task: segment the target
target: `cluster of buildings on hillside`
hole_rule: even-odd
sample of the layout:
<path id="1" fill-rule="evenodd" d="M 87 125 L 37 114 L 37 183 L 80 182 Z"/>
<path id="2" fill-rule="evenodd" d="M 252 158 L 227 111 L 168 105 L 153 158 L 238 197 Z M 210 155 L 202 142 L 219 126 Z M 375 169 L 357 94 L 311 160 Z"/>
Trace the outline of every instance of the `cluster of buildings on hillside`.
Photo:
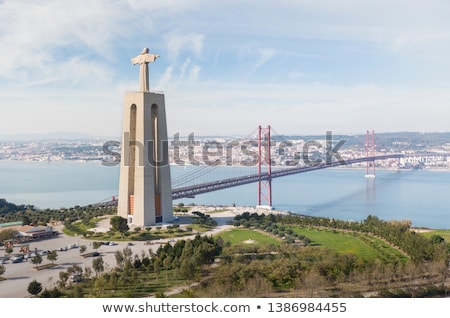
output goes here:
<path id="1" fill-rule="evenodd" d="M 0 160 L 25 161 L 43 162 L 66 161 L 78 161 L 82 162 L 91 161 L 101 161 L 105 154 L 102 149 L 103 142 L 99 141 L 40 141 L 38 142 L 35 141 L 31 142 L 0 142 Z"/>
<path id="2" fill-rule="evenodd" d="M 372 152 L 363 145 L 339 146 L 339 140 L 333 141 L 331 144 L 329 140 L 313 140 L 293 139 L 295 140 L 271 141 L 270 154 L 272 167 L 291 167 L 326 162 L 329 156 L 333 160 L 347 160 L 360 158 L 368 156 L 374 156 L 394 154 L 403 154 L 404 158 L 376 161 L 377 168 L 386 169 L 425 169 L 450 170 L 450 146 L 434 147 L 427 149 L 416 150 L 406 147 L 401 150 L 395 145 L 391 148 L 376 149 Z M 185 165 L 217 165 L 240 166 L 257 166 L 259 153 L 257 140 L 215 138 L 213 139 L 204 139 L 198 142 L 183 142 L 177 145 L 173 141 L 169 147 L 170 164 Z M 263 143 L 261 156 L 263 163 L 267 149 Z M 366 162 L 358 164 L 353 164 L 352 167 L 366 167 Z"/>
<path id="3" fill-rule="evenodd" d="M 175 165 L 217 165 L 240 166 L 256 166 L 258 158 L 258 144 L 255 139 L 223 138 L 204 138 L 196 140 L 190 139 L 183 141 L 176 139 L 168 142 L 169 154 L 168 163 Z M 109 149 L 109 153 L 105 152 L 105 141 L 52 141 L 30 142 L 0 142 L 0 160 L 17 161 L 48 162 L 66 161 L 75 162 L 100 162 L 111 156 L 111 152 L 120 153 L 120 149 Z M 391 147 L 385 147 L 381 149 L 376 149 L 374 155 L 381 155 L 401 152 L 405 158 L 377 161 L 378 168 L 387 169 L 408 168 L 450 170 L 450 145 L 436 146 L 418 150 L 395 141 Z M 309 140 L 297 139 L 281 141 L 272 140 L 270 149 L 272 166 L 291 166 L 304 165 L 306 161 L 313 162 L 317 160 L 324 159 L 328 150 L 326 140 Z M 336 151 L 343 160 L 365 157 L 368 153 L 364 146 L 358 145 L 347 146 L 345 144 Z M 358 165 L 364 167 L 365 163 Z"/>

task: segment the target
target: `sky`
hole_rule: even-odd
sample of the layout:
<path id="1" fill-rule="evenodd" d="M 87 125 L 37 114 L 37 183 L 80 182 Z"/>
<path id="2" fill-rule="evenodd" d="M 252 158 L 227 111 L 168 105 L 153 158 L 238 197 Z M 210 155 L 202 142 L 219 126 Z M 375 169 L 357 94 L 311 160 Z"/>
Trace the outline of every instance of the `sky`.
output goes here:
<path id="1" fill-rule="evenodd" d="M 115 137 L 121 135 L 124 93 L 139 90 L 139 67 L 129 61 L 146 47 L 161 57 L 149 65 L 150 90 L 165 93 L 168 134 L 223 135 L 249 135 L 259 126 L 270 126 L 279 134 L 290 135 L 319 134 L 331 131 L 336 134 L 363 134 L 368 130 L 379 132 L 417 131 L 424 132 L 450 132 L 450 1 L 446 0 L 276 0 L 233 0 L 223 1 L 201 0 L 131 0 L 125 1 L 101 0 L 0 0 L 0 135 L 76 132 L 96 136 Z"/>

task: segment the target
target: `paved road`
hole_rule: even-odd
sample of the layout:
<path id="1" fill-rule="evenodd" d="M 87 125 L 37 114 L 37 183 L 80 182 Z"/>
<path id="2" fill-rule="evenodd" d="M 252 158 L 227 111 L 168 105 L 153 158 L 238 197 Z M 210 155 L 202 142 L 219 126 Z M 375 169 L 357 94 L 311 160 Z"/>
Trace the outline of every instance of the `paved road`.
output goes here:
<path id="1" fill-rule="evenodd" d="M 56 262 L 57 266 L 47 269 L 37 271 L 32 267 L 36 266 L 30 262 L 26 262 L 13 264 L 9 261 L 5 264 L 6 270 L 3 276 L 6 280 L 0 281 L 0 298 L 21 298 L 30 296 L 27 290 L 29 283 L 34 279 L 42 284 L 44 288 L 50 289 L 54 287 L 59 278 L 59 272 L 64 271 L 69 267 L 76 264 L 82 266 L 83 268 L 87 266 L 92 268 L 92 262 L 93 258 L 84 258 L 80 256 L 80 252 L 78 248 L 74 248 L 66 251 L 58 251 L 58 258 Z M 127 246 L 127 242 L 117 242 L 117 245 L 111 246 L 103 245 L 97 250 L 103 258 L 106 271 L 116 266 L 116 261 L 114 255 L 116 250 L 122 250 L 127 247 L 131 248 L 134 254 L 141 255 L 142 251 L 148 253 L 149 249 L 157 249 L 159 244 L 145 245 L 144 242 L 133 242 L 133 246 Z M 87 246 L 87 252 L 94 251 L 92 247 L 92 240 L 86 240 L 81 238 L 71 237 L 61 233 L 60 237 L 31 243 L 30 250 L 34 252 L 34 249 L 43 250 L 56 250 L 61 247 L 66 247 L 70 244 L 83 245 Z M 226 223 L 233 216 L 220 213 L 212 216 L 218 223 L 218 227 L 211 231 L 207 232 L 207 235 L 214 234 L 229 227 Z M 44 255 L 41 265 L 50 263 Z M 99 227 L 104 227 L 106 224 L 99 224 Z M 183 237 L 183 239 L 193 238 L 191 237 Z M 167 241 L 159 241 L 163 244 Z M 1 250 L 0 254 L 4 254 Z"/>

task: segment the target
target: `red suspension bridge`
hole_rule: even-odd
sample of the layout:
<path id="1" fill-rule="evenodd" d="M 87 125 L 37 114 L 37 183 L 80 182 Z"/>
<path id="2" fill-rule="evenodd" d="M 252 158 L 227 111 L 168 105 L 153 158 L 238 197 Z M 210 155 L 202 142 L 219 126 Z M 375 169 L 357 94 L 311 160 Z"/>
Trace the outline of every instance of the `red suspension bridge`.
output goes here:
<path id="1" fill-rule="evenodd" d="M 335 158 L 337 160 L 317 161 L 317 160 L 307 165 L 283 168 L 272 172 L 271 147 L 271 127 L 263 128 L 259 125 L 257 138 L 258 140 L 258 152 L 257 173 L 250 174 L 242 176 L 207 182 L 182 187 L 172 188 L 172 197 L 174 200 L 182 198 L 191 198 L 197 195 L 252 183 L 258 183 L 258 205 L 263 205 L 272 206 L 272 179 L 317 170 L 366 162 L 366 176 L 375 177 L 375 161 L 381 160 L 402 158 L 405 155 L 399 154 L 375 155 L 375 143 L 374 130 L 371 136 L 367 130 L 366 139 L 366 156 L 364 157 L 346 160 Z M 369 174 L 369 167 L 371 166 L 372 174 Z"/>
<path id="2" fill-rule="evenodd" d="M 174 199 L 186 198 L 205 193 L 243 185 L 258 182 L 258 184 L 264 182 L 270 184 L 268 191 L 271 191 L 271 180 L 277 178 L 316 170 L 364 162 L 373 162 L 379 160 L 383 160 L 403 157 L 403 154 L 394 154 L 390 155 L 384 155 L 360 158 L 348 160 L 344 162 L 338 161 L 328 164 L 325 163 L 312 166 L 288 168 L 271 172 L 262 172 L 259 174 L 253 174 L 204 183 L 172 189 L 172 198 Z M 258 202 L 260 206 L 263 202 L 263 195 L 259 191 Z M 270 193 L 268 197 L 266 194 L 267 205 L 272 206 Z"/>
<path id="3" fill-rule="evenodd" d="M 258 183 L 257 201 L 257 205 L 272 206 L 272 179 L 323 169 L 360 163 L 366 163 L 366 177 L 375 177 L 375 162 L 390 159 L 399 159 L 405 156 L 402 154 L 393 154 L 375 155 L 375 136 L 373 131 L 366 134 L 365 152 L 366 156 L 344 160 L 336 153 L 332 153 L 334 158 L 325 160 L 317 159 L 311 162 L 305 162 L 301 165 L 287 166 L 273 170 L 272 167 L 271 149 L 272 143 L 270 126 L 263 128 L 259 126 L 257 132 L 257 170 L 240 176 L 225 178 L 219 180 L 200 182 L 202 176 L 212 172 L 216 166 L 201 166 L 193 169 L 184 176 L 172 179 L 172 196 L 173 200 L 184 198 L 192 198 L 197 195 L 253 183 Z M 114 204 L 118 199 L 113 197 L 113 201 L 107 202 Z"/>

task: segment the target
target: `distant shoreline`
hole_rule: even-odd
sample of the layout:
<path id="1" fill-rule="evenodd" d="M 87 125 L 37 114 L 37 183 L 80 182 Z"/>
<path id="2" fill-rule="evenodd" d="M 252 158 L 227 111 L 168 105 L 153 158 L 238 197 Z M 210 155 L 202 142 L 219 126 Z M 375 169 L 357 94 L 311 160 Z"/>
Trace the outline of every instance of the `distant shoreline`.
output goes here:
<path id="1" fill-rule="evenodd" d="M 198 211 L 204 213 L 219 214 L 223 214 L 227 216 L 235 216 L 247 212 L 251 213 L 266 214 L 291 215 L 291 214 L 300 216 L 311 217 L 319 217 L 305 214 L 301 214 L 288 211 L 285 211 L 274 209 L 259 208 L 255 206 L 244 206 L 212 205 L 186 205 L 186 207 L 191 208 L 192 211 Z M 442 230 L 446 231 L 450 231 L 450 229 L 438 229 L 423 227 L 411 227 L 410 229 L 420 233 Z M 181 211 L 178 215 L 184 215 Z M 322 217 L 325 218 L 330 219 L 332 218 L 326 217 Z M 389 221 L 388 219 L 383 221 Z M 227 210 L 229 211 L 222 211 Z"/>
<path id="2" fill-rule="evenodd" d="M 18 160 L 4 159 L 0 159 L 0 163 L 28 163 L 63 164 L 92 164 L 101 165 L 102 161 L 100 159 L 86 160 L 80 159 L 82 160 Z M 394 172 L 398 171 L 400 172 L 419 171 L 442 172 L 450 172 L 450 168 L 448 169 L 436 169 L 428 168 L 422 169 L 402 168 L 398 169 L 390 168 L 381 168 L 376 168 L 376 171 L 390 171 Z M 349 166 L 342 165 L 328 168 L 326 169 L 341 170 L 358 170 L 363 171 L 367 169 L 365 167 Z M 232 165 L 230 166 L 224 165 L 219 167 L 233 168 L 246 167 L 242 165 Z M 172 167 L 188 167 L 192 165 L 185 165 L 185 166 L 172 163 L 169 165 Z M 104 166 L 108 168 L 116 166 L 114 166 Z M 204 166 L 203 164 L 199 166 Z M 272 167 L 277 167 L 276 165 Z"/>

